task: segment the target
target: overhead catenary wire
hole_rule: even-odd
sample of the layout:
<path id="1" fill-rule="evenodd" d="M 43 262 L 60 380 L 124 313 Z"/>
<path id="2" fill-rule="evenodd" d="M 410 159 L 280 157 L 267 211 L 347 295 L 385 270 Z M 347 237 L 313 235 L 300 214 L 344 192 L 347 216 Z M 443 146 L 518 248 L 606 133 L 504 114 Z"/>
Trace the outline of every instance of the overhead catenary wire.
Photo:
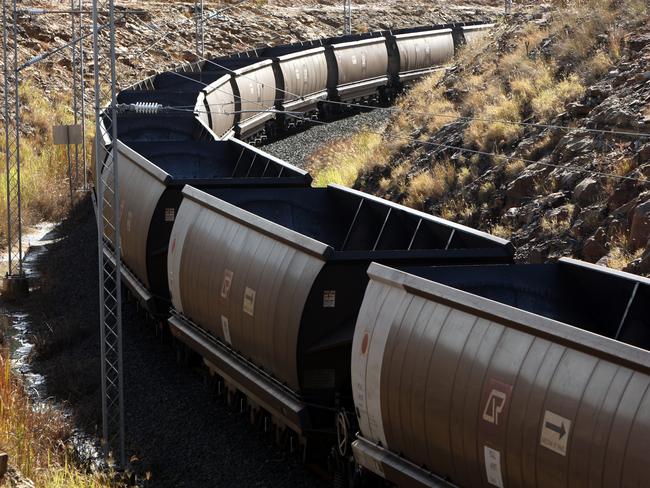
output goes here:
<path id="1" fill-rule="evenodd" d="M 514 160 L 521 161 L 530 165 L 534 164 L 574 172 L 578 172 L 592 174 L 598 176 L 623 180 L 637 181 L 645 184 L 650 182 L 649 180 L 634 177 L 573 166 L 568 166 L 533 160 L 514 155 L 501 154 L 493 152 L 485 151 L 429 141 L 423 141 L 413 136 L 397 132 L 399 133 L 391 133 L 391 137 L 412 142 L 414 144 L 453 150 L 466 153 L 479 155 L 507 160 Z M 221 115 L 234 115 L 238 113 L 264 113 L 283 114 L 313 124 L 326 126 L 335 123 L 326 121 L 316 120 L 299 115 L 301 112 L 284 111 L 276 109 L 261 110 L 224 112 Z M 189 108 L 160 105 L 159 110 L 165 110 L 192 113 L 207 113 L 207 111 L 202 111 Z M 387 135 L 382 132 L 369 130 L 364 130 L 364 132 L 381 136 Z"/>
<path id="2" fill-rule="evenodd" d="M 136 54 L 136 58 L 147 52 L 172 34 L 181 34 L 186 33 L 191 29 L 195 28 L 194 24 L 173 31 L 168 27 L 168 31 L 153 42 L 150 46 Z M 219 16 L 225 12 L 236 8 L 245 3 L 250 2 L 254 0 L 241 0 L 233 4 L 214 11 L 206 16 L 205 14 L 202 20 L 205 22 Z M 180 23 L 187 23 L 192 22 L 192 19 L 183 17 Z M 150 25 L 144 24 L 148 27 Z"/>

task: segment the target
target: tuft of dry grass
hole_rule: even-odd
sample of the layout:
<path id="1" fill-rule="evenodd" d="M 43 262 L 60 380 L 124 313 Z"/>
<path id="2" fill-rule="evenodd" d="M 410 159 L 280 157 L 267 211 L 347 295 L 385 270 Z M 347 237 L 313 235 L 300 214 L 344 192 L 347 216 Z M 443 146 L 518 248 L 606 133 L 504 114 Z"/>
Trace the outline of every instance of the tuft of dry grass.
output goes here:
<path id="1" fill-rule="evenodd" d="M 327 145 L 309 157 L 308 166 L 314 178 L 314 186 L 324 187 L 331 183 L 335 183 L 347 186 L 352 186 L 362 170 L 368 170 L 375 166 L 388 164 L 388 153 L 382 142 L 382 135 L 367 131 L 362 131 L 347 138 Z"/>
<path id="2" fill-rule="evenodd" d="M 423 208 L 424 204 L 427 199 L 439 199 L 446 195 L 453 187 L 456 181 L 456 174 L 454 166 L 448 161 L 436 162 L 431 170 L 419 174 L 412 179 L 407 190 L 407 197 L 404 204 L 415 208 Z"/>
<path id="3" fill-rule="evenodd" d="M 458 222 L 466 225 L 470 225 L 478 209 L 474 203 L 467 201 L 464 197 L 460 196 L 461 197 L 452 198 L 447 200 L 442 204 L 440 213 L 441 217 L 447 220 Z"/>
<path id="4" fill-rule="evenodd" d="M 491 181 L 486 181 L 479 187 L 478 198 L 479 202 L 483 203 L 487 203 L 494 194 L 496 190 L 495 184 Z"/>
<path id="5" fill-rule="evenodd" d="M 520 159 L 509 159 L 505 164 L 504 169 L 506 176 L 509 180 L 515 179 L 521 172 L 523 172 L 526 167 L 525 163 Z"/>
<path id="6" fill-rule="evenodd" d="M 610 246 L 610 250 L 607 256 L 607 266 L 614 269 L 621 270 L 628 266 L 632 262 L 642 256 L 644 252 L 643 248 L 632 250 L 629 240 L 626 235 L 622 234 L 614 237 L 611 241 Z"/>
<path id="7" fill-rule="evenodd" d="M 490 151 L 504 147 L 512 143 L 523 134 L 523 127 L 519 124 L 522 120 L 520 109 L 520 103 L 516 100 L 502 95 L 493 103 L 483 108 L 477 119 L 472 121 L 465 132 L 464 137 L 465 141 L 484 150 Z"/>
<path id="8" fill-rule="evenodd" d="M 500 237 L 506 239 L 510 239 L 513 233 L 513 229 L 510 227 L 505 225 L 499 224 L 496 225 L 491 228 L 491 233 L 495 236 Z"/>
<path id="9" fill-rule="evenodd" d="M 577 75 L 573 74 L 551 87 L 545 89 L 532 99 L 531 104 L 533 112 L 539 120 L 544 122 L 548 121 L 561 112 L 569 101 L 576 100 L 584 94 L 585 88 Z"/>
<path id="10" fill-rule="evenodd" d="M 626 176 L 638 166 L 633 159 L 629 157 L 623 157 L 612 163 L 612 167 L 611 172 L 619 176 Z"/>
<path id="11" fill-rule="evenodd" d="M 71 427 L 61 411 L 52 406 L 43 405 L 36 409 L 26 394 L 23 384 L 13 373 L 7 351 L 1 351 L 0 356 L 0 447 L 9 454 L 10 463 L 18 468 L 23 475 L 31 479 L 37 488 L 105 488 L 119 485 L 110 481 L 109 476 L 84 473 L 68 460 L 65 445 L 71 434 Z"/>
<path id="12" fill-rule="evenodd" d="M 541 223 L 540 223 L 542 231 L 545 235 L 556 235 L 561 234 L 566 231 L 570 229 L 570 220 L 557 217 L 548 217 L 544 216 L 541 220 Z"/>

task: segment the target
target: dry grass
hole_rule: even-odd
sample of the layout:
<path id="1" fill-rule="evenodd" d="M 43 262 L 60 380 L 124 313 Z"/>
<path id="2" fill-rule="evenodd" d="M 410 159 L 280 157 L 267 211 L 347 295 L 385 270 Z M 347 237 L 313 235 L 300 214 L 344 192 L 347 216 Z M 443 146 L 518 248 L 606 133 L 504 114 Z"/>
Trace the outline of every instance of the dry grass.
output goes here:
<path id="1" fill-rule="evenodd" d="M 36 408 L 31 403 L 20 380 L 12 372 L 6 352 L 1 352 L 0 357 L 0 448 L 8 453 L 11 464 L 17 467 L 23 475 L 33 480 L 37 488 L 98 488 L 116 486 L 107 477 L 84 473 L 68 462 L 65 447 L 65 443 L 70 435 L 71 427 L 61 412 L 50 406 L 40 406 Z"/>
<path id="2" fill-rule="evenodd" d="M 523 127 L 518 123 L 522 122 L 520 103 L 516 99 L 510 98 L 502 94 L 495 102 L 484 107 L 478 115 L 478 118 L 470 123 L 464 135 L 465 142 L 487 151 L 497 150 L 503 147 L 511 144 L 523 134 Z"/>
<path id="3" fill-rule="evenodd" d="M 495 184 L 491 181 L 483 182 L 479 188 L 478 198 L 479 202 L 484 203 L 488 203 L 491 198 L 494 194 L 496 190 Z"/>
<path id="4" fill-rule="evenodd" d="M 570 220 L 557 217 L 548 217 L 544 216 L 541 220 L 541 226 L 542 232 L 546 235 L 556 235 L 561 234 L 566 231 L 570 229 Z"/>
<path id="5" fill-rule="evenodd" d="M 520 159 L 509 159 L 505 164 L 504 169 L 507 179 L 511 180 L 515 179 L 526 167 L 525 163 Z"/>
<path id="6" fill-rule="evenodd" d="M 476 174 L 467 166 L 462 166 L 457 172 L 456 178 L 458 182 L 461 186 L 465 186 L 469 184 L 476 178 Z"/>
<path id="7" fill-rule="evenodd" d="M 385 165 L 388 161 L 388 154 L 382 143 L 382 136 L 376 133 L 366 131 L 362 131 L 352 136 L 325 146 L 317 153 L 311 155 L 308 162 L 308 167 L 314 178 L 314 185 L 322 187 L 331 183 L 335 183 L 347 186 L 352 186 L 361 171 L 366 170 L 378 165 Z"/>
<path id="8" fill-rule="evenodd" d="M 553 85 L 541 91 L 531 100 L 532 111 L 539 121 L 547 122 L 564 110 L 564 108 L 568 102 L 578 99 L 585 93 L 585 87 L 577 75 L 573 74 Z"/>
<path id="9" fill-rule="evenodd" d="M 631 250 L 630 242 L 625 234 L 618 235 L 612 239 L 609 252 L 607 256 L 607 266 L 614 269 L 621 270 L 628 266 L 632 262 L 642 256 L 644 252 L 643 248 L 635 250 Z"/>
<path id="10" fill-rule="evenodd" d="M 460 196 L 460 197 L 449 199 L 442 204 L 440 213 L 441 217 L 448 220 L 462 223 L 466 225 L 471 225 L 478 208 L 474 203 L 467 201 L 464 197 Z"/>
<path id="11" fill-rule="evenodd" d="M 404 204 L 415 208 L 423 208 L 424 204 L 427 199 L 439 199 L 446 195 L 453 187 L 456 181 L 456 174 L 454 166 L 448 161 L 436 162 L 430 171 L 426 171 L 417 175 L 411 180 L 407 190 L 407 197 Z"/>
<path id="12" fill-rule="evenodd" d="M 65 124 L 73 122 L 69 99 L 62 97 L 53 102 L 49 102 L 43 97 L 43 93 L 28 80 L 21 86 L 21 99 L 24 131 L 21 135 L 20 153 L 21 157 L 21 193 L 23 212 L 23 224 L 28 225 L 44 220 L 56 221 L 61 219 L 70 209 L 67 154 L 65 146 L 54 146 L 52 139 L 52 126 L 56 124 Z M 0 172 L 0 201 L 6 201 L 6 170 L 3 162 Z M 0 234 L 6 235 L 6 208 L 3 204 L 0 208 Z M 4 155 L 4 137 L 0 145 Z M 79 150 L 80 162 L 83 154 Z M 74 147 L 72 153 L 74 159 Z M 89 128 L 93 125 L 87 124 Z"/>
<path id="13" fill-rule="evenodd" d="M 492 235 L 506 239 L 510 239 L 514 230 L 510 227 L 505 225 L 500 224 L 496 224 L 498 225 L 493 226 L 491 230 Z"/>
<path id="14" fill-rule="evenodd" d="M 619 176 L 626 176 L 637 167 L 636 163 L 633 158 L 627 157 L 622 157 L 612 163 L 611 172 Z"/>

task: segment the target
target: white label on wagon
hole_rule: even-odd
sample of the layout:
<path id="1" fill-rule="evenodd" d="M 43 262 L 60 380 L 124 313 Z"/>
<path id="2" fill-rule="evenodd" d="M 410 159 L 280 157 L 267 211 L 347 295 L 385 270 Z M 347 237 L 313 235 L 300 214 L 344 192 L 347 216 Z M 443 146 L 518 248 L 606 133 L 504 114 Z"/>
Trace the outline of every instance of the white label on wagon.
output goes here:
<path id="1" fill-rule="evenodd" d="M 566 457 L 566 452 L 571 425 L 572 421 L 546 409 L 541 430 L 540 444 L 548 449 L 561 455 Z"/>
<path id="2" fill-rule="evenodd" d="M 486 475 L 488 483 L 499 488 L 504 488 L 501 468 L 500 451 L 491 448 L 487 446 L 484 446 L 484 458 L 486 471 Z"/>
<path id="3" fill-rule="evenodd" d="M 232 345 L 230 333 L 229 328 L 229 322 L 228 318 L 223 315 L 221 315 L 221 320 L 223 335 L 226 342 L 230 345 Z"/>
<path id="4" fill-rule="evenodd" d="M 246 287 L 244 295 L 243 307 L 243 311 L 250 316 L 254 316 L 255 299 L 256 293 L 252 288 Z"/>
<path id="5" fill-rule="evenodd" d="M 324 290 L 323 293 L 323 307 L 326 308 L 335 308 L 336 304 L 336 291 L 334 290 Z"/>
<path id="6" fill-rule="evenodd" d="M 165 212 L 164 216 L 165 222 L 174 222 L 175 218 L 175 208 L 173 207 L 168 207 L 170 208 L 165 208 Z"/>
<path id="7" fill-rule="evenodd" d="M 226 268 L 224 271 L 224 275 L 222 284 L 221 295 L 222 298 L 227 299 L 229 295 L 232 283 L 233 275 L 233 271 Z"/>

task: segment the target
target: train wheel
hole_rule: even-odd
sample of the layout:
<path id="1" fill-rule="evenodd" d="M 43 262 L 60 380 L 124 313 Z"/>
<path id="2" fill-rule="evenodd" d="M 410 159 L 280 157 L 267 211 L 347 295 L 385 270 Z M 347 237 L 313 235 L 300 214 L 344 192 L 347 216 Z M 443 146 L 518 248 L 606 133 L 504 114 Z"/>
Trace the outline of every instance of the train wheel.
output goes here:
<path id="1" fill-rule="evenodd" d="M 345 459 L 348 455 L 350 443 L 350 424 L 346 411 L 342 410 L 337 415 L 336 423 L 337 441 L 337 452 L 340 457 Z"/>

